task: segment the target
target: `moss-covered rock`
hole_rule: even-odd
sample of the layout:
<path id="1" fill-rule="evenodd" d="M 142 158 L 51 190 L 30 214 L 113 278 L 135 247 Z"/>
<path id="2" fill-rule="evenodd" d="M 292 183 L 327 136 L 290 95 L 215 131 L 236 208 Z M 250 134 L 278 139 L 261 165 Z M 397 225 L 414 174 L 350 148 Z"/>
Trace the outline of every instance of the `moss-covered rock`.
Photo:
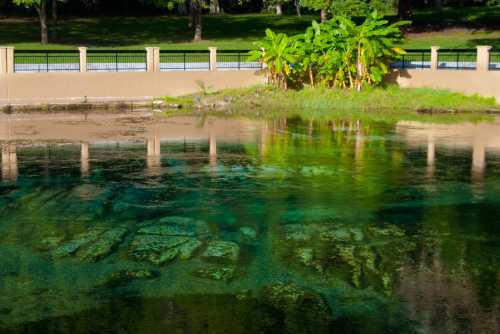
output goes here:
<path id="1" fill-rule="evenodd" d="M 74 239 L 70 241 L 65 243 L 61 246 L 56 249 L 53 253 L 53 257 L 60 258 L 70 256 L 76 253 L 81 247 L 94 241 L 105 231 L 102 229 L 96 229 L 82 234 L 76 235 Z"/>
<path id="2" fill-rule="evenodd" d="M 412 250 L 415 246 L 402 230 L 395 225 L 373 226 L 365 228 L 355 227 L 342 224 L 331 224 L 306 223 L 302 224 L 289 224 L 282 227 L 283 236 L 274 239 L 277 250 L 284 260 L 300 267 L 307 267 L 326 278 L 345 279 L 356 287 L 374 286 L 386 291 L 397 273 L 399 264 L 403 261 L 407 252 Z"/>
<path id="3" fill-rule="evenodd" d="M 122 242 L 124 237 L 127 235 L 128 231 L 126 228 L 118 227 L 120 228 L 115 228 L 100 234 L 96 240 L 85 245 L 79 249 L 76 255 L 81 259 L 85 261 L 94 262 L 99 260 L 105 257 L 111 253 Z"/>
<path id="4" fill-rule="evenodd" d="M 236 269 L 235 266 L 230 265 L 226 266 L 214 264 L 209 264 L 205 266 L 200 268 L 199 268 L 192 272 L 193 275 L 197 277 L 205 278 L 218 281 L 229 281 L 234 278 Z"/>
<path id="5" fill-rule="evenodd" d="M 109 276 L 101 286 L 107 288 L 113 288 L 117 287 L 124 286 L 135 280 L 149 280 L 159 278 L 161 273 L 147 269 L 141 269 L 139 270 L 122 270 L 114 273 Z"/>
<path id="6" fill-rule="evenodd" d="M 239 245 L 234 242 L 228 241 L 223 241 L 217 240 L 215 241 L 211 241 L 202 255 L 202 258 L 213 261 L 230 261 L 234 262 L 239 259 L 240 249 Z"/>
<path id="7" fill-rule="evenodd" d="M 146 234 L 166 236 L 180 236 L 189 237 L 206 238 L 210 233 L 209 227 L 207 223 L 203 221 L 197 221 L 190 218 L 173 216 L 165 217 L 154 223 L 137 230 L 139 234 Z"/>

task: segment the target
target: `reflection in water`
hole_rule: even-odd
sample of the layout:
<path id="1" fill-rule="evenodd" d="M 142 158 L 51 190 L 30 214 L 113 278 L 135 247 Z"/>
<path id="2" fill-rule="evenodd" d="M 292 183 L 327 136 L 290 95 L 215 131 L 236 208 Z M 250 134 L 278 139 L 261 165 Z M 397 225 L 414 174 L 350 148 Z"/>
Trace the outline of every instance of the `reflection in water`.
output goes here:
<path id="1" fill-rule="evenodd" d="M 81 167 L 80 167 L 82 179 L 89 176 L 90 165 L 89 160 L 89 144 L 87 143 L 81 143 Z"/>
<path id="2" fill-rule="evenodd" d="M 17 157 L 16 144 L 3 144 L 2 147 L 2 154 L 1 158 L 2 158 L 1 162 L 2 166 L 2 180 L 7 180 L 13 182 L 17 181 L 18 171 Z"/>
<path id="3" fill-rule="evenodd" d="M 0 193 L 0 327 L 10 333 L 40 332 L 87 333 L 89 322 L 97 332 L 113 331 L 127 333 L 195 332 L 264 333 L 494 333 L 499 331 L 500 279 L 500 227 L 492 222 L 500 213 L 500 159 L 499 123 L 444 125 L 414 123 L 391 124 L 351 120 L 326 121 L 291 119 L 260 121 L 186 117 L 162 118 L 111 118 L 89 115 L 87 120 L 13 121 L 9 138 L 0 137 L 2 144 L 2 179 Z M 54 140 L 68 145 L 53 145 Z"/>

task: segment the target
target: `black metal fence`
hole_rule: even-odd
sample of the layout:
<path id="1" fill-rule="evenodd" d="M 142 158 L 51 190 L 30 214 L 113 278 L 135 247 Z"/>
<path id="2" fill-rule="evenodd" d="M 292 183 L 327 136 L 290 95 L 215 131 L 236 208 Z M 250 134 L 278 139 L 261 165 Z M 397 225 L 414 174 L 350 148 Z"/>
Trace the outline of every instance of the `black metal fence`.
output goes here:
<path id="1" fill-rule="evenodd" d="M 406 51 L 406 54 L 402 55 L 400 59 L 391 65 L 393 68 L 408 69 L 414 69 L 418 68 L 423 69 L 427 69 L 431 68 L 431 51 L 428 49 L 412 49 Z"/>
<path id="2" fill-rule="evenodd" d="M 14 50 L 14 72 L 80 72 L 80 56 L 78 50 Z"/>
<path id="3" fill-rule="evenodd" d="M 147 71 L 147 56 L 145 50 L 89 50 L 87 53 L 87 71 L 92 72 L 143 72 Z"/>
<path id="4" fill-rule="evenodd" d="M 177 50 L 160 50 L 160 71 L 179 71 L 202 70 L 210 70 L 210 52 L 203 50 L 175 51 Z"/>
<path id="5" fill-rule="evenodd" d="M 438 69 L 450 69 L 471 70 L 476 69 L 477 63 L 477 50 L 461 49 L 440 49 L 438 55 Z"/>
<path id="6" fill-rule="evenodd" d="M 258 69 L 262 68 L 262 64 L 259 62 L 250 58 L 250 50 L 217 50 L 217 65 L 218 69 Z"/>
<path id="7" fill-rule="evenodd" d="M 494 50 L 495 51 L 491 51 L 490 56 L 489 69 L 492 70 L 500 70 L 500 51 Z"/>

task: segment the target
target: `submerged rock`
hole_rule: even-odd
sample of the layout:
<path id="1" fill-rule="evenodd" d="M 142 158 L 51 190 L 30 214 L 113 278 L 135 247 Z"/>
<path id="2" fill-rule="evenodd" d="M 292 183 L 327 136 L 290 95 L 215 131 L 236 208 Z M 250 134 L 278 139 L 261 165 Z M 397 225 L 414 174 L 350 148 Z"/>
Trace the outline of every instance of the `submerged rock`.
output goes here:
<path id="1" fill-rule="evenodd" d="M 201 248 L 203 244 L 202 242 L 198 240 L 193 238 L 194 239 L 191 239 L 185 243 L 178 247 L 179 253 L 179 259 L 183 260 L 187 260 L 193 257 L 194 254 Z"/>
<path id="2" fill-rule="evenodd" d="M 40 241 L 40 242 L 36 247 L 38 250 L 43 251 L 48 251 L 53 250 L 62 244 L 64 240 L 64 237 L 56 236 L 52 236 L 54 237 L 48 237 Z"/>
<path id="3" fill-rule="evenodd" d="M 147 269 L 143 269 L 139 270 L 124 270 L 114 273 L 100 286 L 108 288 L 113 288 L 122 286 L 126 285 L 135 280 L 148 280 L 155 279 L 160 277 L 160 273 L 156 271 L 152 271 Z"/>
<path id="4" fill-rule="evenodd" d="M 296 254 L 300 262 L 307 266 L 308 266 L 312 265 L 314 258 L 314 250 L 311 248 L 307 248 L 301 248 L 297 249 Z"/>
<path id="5" fill-rule="evenodd" d="M 317 224 L 310 224 L 306 225 L 302 224 L 290 224 L 283 227 L 285 235 L 285 239 L 291 241 L 308 241 L 322 232 L 327 230 L 328 226 L 321 225 Z"/>
<path id="6" fill-rule="evenodd" d="M 240 249 L 239 245 L 233 242 L 227 241 L 222 241 L 219 240 L 215 241 L 211 241 L 202 255 L 203 259 L 218 261 L 233 261 L 233 262 L 237 261 L 239 257 Z"/>
<path id="7" fill-rule="evenodd" d="M 85 261 L 95 262 L 108 255 L 123 241 L 123 239 L 128 232 L 127 228 L 119 227 L 108 230 L 97 229 L 78 235 L 72 240 L 57 248 L 53 253 L 54 256 L 58 258 L 75 255 L 79 258 Z"/>
<path id="8" fill-rule="evenodd" d="M 408 238 L 403 230 L 393 225 L 387 225 L 383 227 L 369 227 L 363 228 L 330 223 L 320 224 L 309 224 L 291 224 L 283 226 L 283 237 L 275 239 L 275 247 L 282 258 L 294 264 L 312 269 L 326 279 L 344 279 L 356 287 L 373 287 L 387 290 L 388 282 L 392 282 L 393 278 L 391 275 L 396 275 L 399 267 L 405 258 L 405 254 L 415 248 L 414 243 Z"/>
<path id="9" fill-rule="evenodd" d="M 173 216 L 161 218 L 158 222 L 139 229 L 137 233 L 142 234 L 147 234 L 167 236 L 175 236 L 194 237 L 203 238 L 209 236 L 210 231 L 207 223 L 203 221 L 197 221 L 190 218 Z"/>
<path id="10" fill-rule="evenodd" d="M 86 245 L 79 249 L 76 255 L 81 259 L 85 261 L 94 262 L 108 255 L 121 243 L 128 232 L 126 228 L 121 227 L 112 229 L 103 233 L 94 241 Z"/>
<path id="11" fill-rule="evenodd" d="M 254 228 L 250 227 L 241 227 L 239 230 L 241 237 L 242 240 L 245 241 L 252 241 L 256 239 L 257 237 L 257 233 Z"/>
<path id="12" fill-rule="evenodd" d="M 53 256 L 60 258 L 72 255 L 78 251 L 81 247 L 87 244 L 96 240 L 105 230 L 100 229 L 96 229 L 76 236 L 74 239 L 66 243 L 59 247 L 53 252 Z"/>
<path id="13" fill-rule="evenodd" d="M 197 277 L 205 278 L 218 281 L 228 281 L 234 278 L 236 268 L 233 266 L 222 266 L 213 264 L 209 264 L 208 266 L 197 269 L 192 274 Z"/>
<path id="14" fill-rule="evenodd" d="M 188 242 L 193 239 L 186 237 L 164 236 L 154 235 L 137 235 L 131 244 L 130 253 L 133 258 L 140 261 L 145 260 L 155 264 L 161 264 L 175 259 L 179 251 L 176 247 Z"/>

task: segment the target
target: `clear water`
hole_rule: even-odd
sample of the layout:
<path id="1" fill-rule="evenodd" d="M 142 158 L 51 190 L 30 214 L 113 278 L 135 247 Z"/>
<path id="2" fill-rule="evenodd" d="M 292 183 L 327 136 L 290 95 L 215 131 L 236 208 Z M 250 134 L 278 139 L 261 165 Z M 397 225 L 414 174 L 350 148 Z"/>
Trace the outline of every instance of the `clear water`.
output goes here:
<path id="1" fill-rule="evenodd" d="M 87 115 L 81 119 L 58 118 L 47 121 L 5 118 L 0 120 L 0 136 L 3 147 L 0 192 L 0 333 L 447 333 L 500 333 L 500 122 L 442 125 L 415 122 L 394 124 L 354 121 L 308 121 L 297 119 L 261 121 L 195 118 L 127 117 L 111 121 Z M 199 245 L 185 257 L 175 247 L 155 248 L 154 240 L 174 240 L 173 233 L 147 234 L 145 229 L 179 228 L 181 237 L 194 226 L 203 229 L 188 236 Z M 222 239 L 230 249 L 223 254 L 208 254 L 208 249 Z M 140 238 L 151 248 L 145 257 L 137 257 L 137 243 Z M 157 257 L 173 249 L 168 259 Z"/>

